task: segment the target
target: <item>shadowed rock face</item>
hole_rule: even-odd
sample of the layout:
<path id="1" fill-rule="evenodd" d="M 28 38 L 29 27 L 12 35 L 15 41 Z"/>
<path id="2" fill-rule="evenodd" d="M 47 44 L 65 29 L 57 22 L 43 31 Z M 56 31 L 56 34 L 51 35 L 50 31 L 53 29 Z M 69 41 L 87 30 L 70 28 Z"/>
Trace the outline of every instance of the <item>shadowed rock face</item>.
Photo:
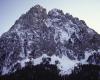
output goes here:
<path id="1" fill-rule="evenodd" d="M 86 59 L 86 60 L 86 62 L 96 64 L 100 64 L 100 58 L 99 60 L 100 54 L 100 35 L 98 34 L 93 30 L 89 28 L 83 20 L 79 20 L 78 18 L 74 17 L 68 13 L 64 14 L 62 10 L 57 9 L 53 9 L 47 13 L 45 8 L 44 8 L 39 5 L 37 5 L 33 7 L 27 12 L 20 17 L 10 29 L 10 30 L 2 35 L 0 39 L 0 69 L 2 74 L 4 74 L 15 71 L 16 70 L 15 66 L 17 65 L 21 68 L 21 64 L 18 65 L 19 62 L 20 61 L 27 59 L 27 58 L 31 60 L 40 57 L 44 54 L 46 54 L 49 56 L 55 55 L 60 57 L 58 58 L 60 58 L 64 55 L 68 57 L 71 60 L 75 60 L 80 61 Z M 90 55 L 88 59 L 86 55 Z M 6 73 L 4 72 L 5 70 L 6 72 Z"/>

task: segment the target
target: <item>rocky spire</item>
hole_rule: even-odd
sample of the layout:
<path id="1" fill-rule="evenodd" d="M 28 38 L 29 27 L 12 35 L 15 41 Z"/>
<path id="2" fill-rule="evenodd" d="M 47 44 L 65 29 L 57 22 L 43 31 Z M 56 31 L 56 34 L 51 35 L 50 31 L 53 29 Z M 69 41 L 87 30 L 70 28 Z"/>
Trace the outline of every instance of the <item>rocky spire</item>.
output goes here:
<path id="1" fill-rule="evenodd" d="M 25 63 L 28 61 L 33 60 L 34 64 L 41 64 L 36 61 L 35 60 L 35 59 L 45 57 L 47 57 L 43 55 L 45 54 L 51 58 L 51 62 L 54 59 L 53 64 L 55 64 L 55 61 L 59 60 L 59 65 L 62 66 L 64 66 L 59 69 L 64 69 L 63 67 L 70 65 L 70 61 L 72 63 L 71 66 L 71 67 L 75 66 L 72 64 L 77 64 L 71 60 L 75 60 L 80 63 L 84 58 L 84 62 L 87 62 L 87 59 L 89 56 L 95 52 L 100 52 L 100 36 L 96 36 L 99 35 L 93 31 L 94 30 L 88 28 L 88 27 L 84 22 L 79 20 L 78 18 L 74 18 L 74 17 L 68 14 L 65 15 L 62 10 L 57 9 L 53 9 L 48 12 L 48 14 L 47 15 L 46 9 L 40 6 L 41 5 L 37 5 L 33 7 L 27 12 L 19 18 L 9 31 L 0 38 L 0 70 L 3 74 L 5 71 L 5 70 L 9 72 L 5 72 L 7 73 L 12 71 L 13 72 L 12 70 L 16 71 L 17 69 L 13 66 L 16 66 L 18 62 L 19 63 L 21 67 L 25 67 Z M 64 57 L 65 62 L 63 65 L 63 59 Z M 91 61 L 92 58 L 91 57 L 88 61 Z M 97 59 L 93 58 L 94 59 L 96 60 Z M 41 63 L 42 61 L 42 60 L 40 61 Z M 55 60 L 54 58 L 55 56 Z"/>

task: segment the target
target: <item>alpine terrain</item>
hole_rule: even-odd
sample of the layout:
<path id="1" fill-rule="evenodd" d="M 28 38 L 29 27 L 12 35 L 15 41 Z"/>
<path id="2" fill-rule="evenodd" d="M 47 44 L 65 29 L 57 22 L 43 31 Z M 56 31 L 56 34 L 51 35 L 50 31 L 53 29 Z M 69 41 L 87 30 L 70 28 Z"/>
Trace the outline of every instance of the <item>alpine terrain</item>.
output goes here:
<path id="1" fill-rule="evenodd" d="M 80 20 L 76 17 L 74 17 L 68 13 L 64 14 L 62 10 L 57 9 L 53 9 L 47 12 L 45 8 L 44 8 L 39 5 L 36 5 L 33 7 L 27 12 L 21 16 L 9 30 L 9 31 L 3 34 L 0 38 L 0 73 L 1 77 L 0 80 L 100 80 L 100 35 L 96 32 L 87 26 L 87 25 L 84 20 Z M 28 78 L 22 78 L 23 76 L 20 75 L 28 76 Z M 40 75 L 43 75 L 44 73 L 44 78 L 43 76 L 39 78 Z M 38 78 L 34 78 L 37 76 Z"/>

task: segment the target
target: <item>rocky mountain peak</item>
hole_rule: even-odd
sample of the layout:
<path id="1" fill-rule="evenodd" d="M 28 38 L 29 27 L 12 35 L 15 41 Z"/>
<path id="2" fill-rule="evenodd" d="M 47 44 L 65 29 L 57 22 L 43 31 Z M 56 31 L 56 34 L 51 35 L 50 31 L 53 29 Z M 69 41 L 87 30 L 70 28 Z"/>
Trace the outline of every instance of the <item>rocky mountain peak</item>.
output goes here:
<path id="1" fill-rule="evenodd" d="M 33 30 L 31 29 L 35 27 L 36 28 L 40 27 L 38 25 L 44 21 L 47 17 L 47 14 L 46 9 L 39 5 L 35 5 L 34 7 L 30 8 L 31 9 L 27 12 L 25 13 L 27 14 L 23 14 L 15 23 L 11 28 L 10 31 L 16 30 L 17 29 L 18 30 L 29 29 Z"/>
<path id="2" fill-rule="evenodd" d="M 47 13 L 45 8 L 44 8 L 39 5 L 37 5 L 33 7 L 27 12 L 20 17 L 11 28 L 10 30 L 2 35 L 0 39 L 0 70 L 2 74 L 4 74 L 16 71 L 17 69 L 18 68 L 22 69 L 21 68 L 25 67 L 27 62 L 31 62 L 34 66 L 35 65 L 42 63 L 44 59 L 50 64 L 57 65 L 58 69 L 60 69 L 62 74 L 66 74 L 68 70 L 70 74 L 72 67 L 79 63 L 83 64 L 92 62 L 91 63 L 92 65 L 93 58 L 95 62 L 99 60 L 93 56 L 91 56 L 95 53 L 98 53 L 100 56 L 100 39 L 99 34 L 98 34 L 93 30 L 88 27 L 84 21 L 72 16 L 73 15 L 68 14 L 64 14 L 62 10 L 57 9 L 53 9 L 51 10 Z M 95 54 L 96 57 L 99 55 Z M 58 64 L 55 63 L 57 62 Z"/>
<path id="3" fill-rule="evenodd" d="M 43 10 L 44 8 L 40 5 L 38 4 L 33 7 L 33 8 L 38 9 L 39 9 Z M 32 9 L 32 8 L 31 8 L 31 9 Z"/>
<path id="4" fill-rule="evenodd" d="M 64 16 L 64 15 L 63 11 L 55 8 L 55 9 L 50 10 L 48 13 L 49 16 L 55 17 L 60 16 Z"/>
<path id="5" fill-rule="evenodd" d="M 28 12 L 29 13 L 33 14 L 34 15 L 39 14 L 37 15 L 42 14 L 44 13 L 45 16 L 46 12 L 46 9 L 39 5 L 35 5 L 35 6 L 31 8 Z"/>

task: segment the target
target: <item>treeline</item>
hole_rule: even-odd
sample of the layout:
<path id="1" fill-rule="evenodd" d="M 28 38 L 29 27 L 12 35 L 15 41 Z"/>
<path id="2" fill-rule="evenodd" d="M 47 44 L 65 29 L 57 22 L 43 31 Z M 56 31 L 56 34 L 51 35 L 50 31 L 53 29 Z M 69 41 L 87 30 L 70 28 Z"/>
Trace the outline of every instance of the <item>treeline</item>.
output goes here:
<path id="1" fill-rule="evenodd" d="M 67 75 L 63 76 L 59 75 L 59 71 L 56 66 L 52 65 L 46 65 L 48 64 L 43 65 L 45 64 L 39 64 L 41 65 L 33 66 L 28 66 L 24 68 L 21 70 L 19 70 L 14 73 L 8 75 L 0 76 L 0 80 L 100 80 L 100 66 L 92 65 L 79 65 L 79 67 L 75 67 L 75 69 L 73 70 L 71 75 Z"/>
<path id="2" fill-rule="evenodd" d="M 71 75 L 67 76 L 63 76 L 62 79 L 63 80 L 100 80 L 100 66 L 88 64 L 89 65 L 80 65 L 77 67 L 75 67 Z"/>

